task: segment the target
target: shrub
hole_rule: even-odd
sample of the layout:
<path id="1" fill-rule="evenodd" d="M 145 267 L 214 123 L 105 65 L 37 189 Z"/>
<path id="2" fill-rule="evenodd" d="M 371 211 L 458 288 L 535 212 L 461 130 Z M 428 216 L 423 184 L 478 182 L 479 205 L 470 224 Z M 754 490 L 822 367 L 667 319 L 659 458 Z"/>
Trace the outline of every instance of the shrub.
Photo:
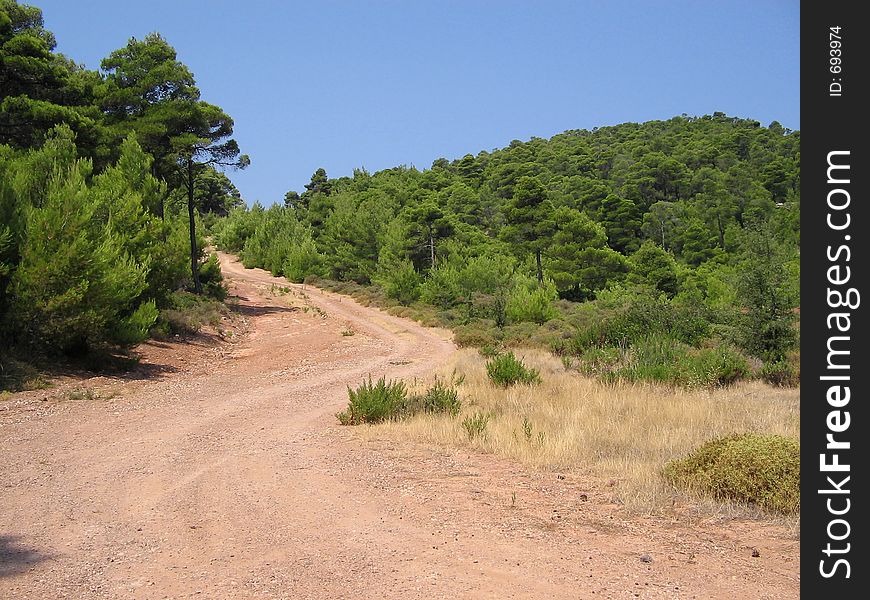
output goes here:
<path id="1" fill-rule="evenodd" d="M 306 232 L 305 236 L 292 245 L 282 265 L 282 273 L 288 280 L 297 283 L 304 282 L 311 274 L 315 275 L 320 272 L 324 261 L 323 255 L 319 253 L 316 246 L 309 233 Z"/>
<path id="2" fill-rule="evenodd" d="M 678 378 L 677 370 L 678 364 L 686 355 L 685 348 L 675 340 L 669 337 L 661 335 L 650 335 L 638 341 L 628 352 L 626 365 L 614 371 L 614 375 L 618 378 L 631 381 L 648 380 L 664 383 L 675 383 Z"/>
<path id="3" fill-rule="evenodd" d="M 738 352 L 729 346 L 722 345 L 712 348 L 704 348 L 699 351 L 688 353 L 681 361 L 678 366 L 680 371 L 677 383 L 712 387 L 730 385 L 748 374 L 749 368 L 746 359 Z"/>
<path id="4" fill-rule="evenodd" d="M 486 344 L 481 346 L 478 350 L 480 355 L 486 358 L 493 358 L 497 356 L 500 351 L 497 345 L 493 344 Z"/>
<path id="5" fill-rule="evenodd" d="M 762 380 L 772 385 L 783 387 L 798 387 L 800 384 L 800 377 L 799 373 L 789 361 L 788 359 L 780 359 L 780 360 L 768 362 L 764 364 L 759 374 Z"/>
<path id="6" fill-rule="evenodd" d="M 722 345 L 712 348 L 694 349 L 670 337 L 661 335 L 650 335 L 636 343 L 627 353 L 627 364 L 612 371 L 612 377 L 632 381 L 649 380 L 672 385 L 713 387 L 729 385 L 747 375 L 749 371 L 746 359 L 738 352 L 729 346 Z M 598 353 L 591 350 L 585 353 L 583 357 L 598 358 Z M 613 359 L 613 355 L 609 354 L 606 358 Z"/>
<path id="7" fill-rule="evenodd" d="M 619 362 L 621 353 L 618 348 L 612 347 L 593 347 L 586 351 L 581 355 L 578 370 L 583 373 L 589 375 L 599 374 L 609 372 Z"/>
<path id="8" fill-rule="evenodd" d="M 40 196 L 38 204 L 21 208 L 20 244 L 16 250 L 19 260 L 6 289 L 11 301 L 4 316 L 19 339 L 41 350 L 74 354 L 111 345 L 123 346 L 139 341 L 134 329 L 154 313 L 147 308 L 132 316 L 146 302 L 142 295 L 148 286 L 150 248 L 157 245 L 152 223 L 144 213 L 140 198 L 127 190 L 120 194 L 109 194 L 109 182 L 105 177 L 91 183 L 92 166 L 88 160 L 55 161 L 53 172 Z M 116 221 L 143 235 L 142 242 L 148 249 L 137 256 L 131 254 L 127 238 L 115 228 Z M 62 127 L 55 130 L 63 137 L 74 155 L 70 130 Z M 114 208 L 131 219 L 107 219 L 105 213 Z M 116 181 L 121 174 L 116 168 L 111 176 Z M 5 245 L 9 245 L 11 239 L 7 233 Z"/>
<path id="9" fill-rule="evenodd" d="M 775 233 L 766 225 L 747 228 L 743 234 L 744 258 L 737 286 L 738 300 L 746 309 L 741 315 L 739 326 L 741 347 L 752 355 L 769 362 L 780 362 L 799 342 L 798 333 L 794 326 L 795 316 L 791 309 L 799 303 L 798 282 L 782 266 L 790 258 L 785 252 L 783 247 L 775 241 Z"/>
<path id="10" fill-rule="evenodd" d="M 468 416 L 463 419 L 462 424 L 468 436 L 469 440 L 473 440 L 476 437 L 484 438 L 486 429 L 486 428 L 490 418 L 488 414 L 480 412 L 477 412 L 473 415 Z"/>
<path id="11" fill-rule="evenodd" d="M 387 296 L 399 301 L 402 305 L 409 305 L 420 297 L 420 284 L 422 280 L 421 276 L 417 273 L 412 263 L 408 260 L 403 260 L 386 274 L 379 280 Z"/>
<path id="12" fill-rule="evenodd" d="M 120 322 L 114 333 L 114 337 L 123 344 L 128 346 L 132 346 L 145 340 L 148 336 L 149 329 L 154 325 L 158 317 L 159 312 L 154 301 L 152 300 L 142 304 L 128 317 Z"/>
<path id="13" fill-rule="evenodd" d="M 207 260 L 199 266 L 199 276 L 203 291 L 206 296 L 223 301 L 227 295 L 227 290 L 223 283 L 223 279 L 218 258 L 216 254 L 211 254 Z"/>
<path id="14" fill-rule="evenodd" d="M 797 513 L 800 509 L 800 443 L 798 439 L 779 435 L 746 433 L 715 439 L 703 445 L 684 459 L 668 462 L 662 474 L 674 484 L 708 494 L 717 499 L 754 504 L 765 510 L 781 513 Z"/>
<path id="15" fill-rule="evenodd" d="M 522 361 L 516 358 L 512 351 L 498 356 L 486 362 L 486 367 L 488 375 L 491 381 L 497 385 L 504 387 L 508 387 L 515 384 L 520 383 L 528 385 L 539 384 L 541 380 L 539 373 L 536 369 L 526 367 Z"/>
<path id="16" fill-rule="evenodd" d="M 458 326 L 454 328 L 454 340 L 458 347 L 474 347 L 493 346 L 497 343 L 495 337 L 489 330 L 482 327 L 478 324 Z"/>
<path id="17" fill-rule="evenodd" d="M 421 412 L 431 414 L 448 414 L 452 416 L 457 416 L 461 409 L 461 404 L 456 387 L 465 379 L 461 377 L 458 379 L 452 378 L 449 384 L 437 379 L 433 385 L 427 389 L 425 393 L 421 395 L 409 396 L 397 410 L 397 417 L 410 417 Z"/>
<path id="18" fill-rule="evenodd" d="M 155 324 L 151 329 L 151 334 L 156 337 L 166 337 L 172 334 L 196 334 L 205 324 L 216 328 L 220 323 L 222 317 L 227 314 L 228 308 L 223 303 L 184 291 L 179 291 L 172 294 L 169 299 L 170 306 L 160 311 Z"/>
<path id="19" fill-rule="evenodd" d="M 558 316 L 558 310 L 552 305 L 557 296 L 556 288 L 552 282 L 548 280 L 541 284 L 536 283 L 529 285 L 520 282 L 508 297 L 505 308 L 505 312 L 508 322 L 513 323 L 529 322 L 541 324 Z"/>
<path id="20" fill-rule="evenodd" d="M 507 347 L 527 347 L 531 344 L 531 339 L 541 328 L 541 326 L 531 322 L 520 322 L 514 324 L 508 325 L 503 329 L 502 344 Z"/>
<path id="21" fill-rule="evenodd" d="M 376 423 L 395 418 L 399 415 L 406 403 L 407 395 L 405 384 L 401 381 L 394 381 L 386 382 L 385 377 L 381 377 L 376 384 L 372 383 L 371 376 L 365 381 L 355 390 L 348 387 L 349 403 L 346 410 L 336 415 L 341 425 L 356 425 L 364 423 Z"/>
<path id="22" fill-rule="evenodd" d="M 428 413 L 458 415 L 461 408 L 461 402 L 458 397 L 458 391 L 453 385 L 449 385 L 437 379 L 435 384 L 427 390 L 426 394 L 422 398 L 422 410 Z"/>
<path id="23" fill-rule="evenodd" d="M 450 266 L 441 266 L 430 271 L 429 276 L 423 283 L 421 287 L 421 298 L 424 302 L 443 309 L 454 307 L 458 304 L 462 295 L 462 291 L 459 286 L 457 271 Z"/>

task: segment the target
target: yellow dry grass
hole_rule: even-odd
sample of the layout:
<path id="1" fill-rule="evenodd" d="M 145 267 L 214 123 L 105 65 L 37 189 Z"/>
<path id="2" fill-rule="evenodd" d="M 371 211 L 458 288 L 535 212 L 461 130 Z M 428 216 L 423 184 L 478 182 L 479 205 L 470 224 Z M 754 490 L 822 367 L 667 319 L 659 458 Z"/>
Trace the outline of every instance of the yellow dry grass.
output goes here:
<path id="1" fill-rule="evenodd" d="M 532 350 L 517 353 L 528 364 L 540 370 L 543 381 L 539 386 L 515 386 L 504 390 L 489 383 L 485 369 L 485 359 L 471 349 L 458 352 L 453 363 L 442 369 L 438 376 L 449 378 L 452 372 L 466 377 L 459 389 L 463 407 L 459 417 L 420 415 L 404 421 L 390 422 L 368 428 L 366 435 L 385 436 L 447 447 L 470 448 L 511 458 L 531 467 L 580 473 L 606 481 L 615 479 L 614 500 L 633 512 L 656 513 L 688 500 L 701 514 L 741 514 L 740 508 L 709 502 L 674 489 L 659 475 L 662 467 L 671 459 L 682 457 L 711 438 L 738 432 L 760 432 L 799 436 L 799 390 L 774 388 L 760 382 L 749 382 L 722 389 L 706 390 L 674 389 L 654 384 L 628 384 L 606 385 L 564 368 L 558 359 L 546 353 Z M 489 414 L 484 436 L 469 437 L 462 420 L 477 413 Z M 415 382 L 410 391 L 422 391 L 431 381 Z"/>

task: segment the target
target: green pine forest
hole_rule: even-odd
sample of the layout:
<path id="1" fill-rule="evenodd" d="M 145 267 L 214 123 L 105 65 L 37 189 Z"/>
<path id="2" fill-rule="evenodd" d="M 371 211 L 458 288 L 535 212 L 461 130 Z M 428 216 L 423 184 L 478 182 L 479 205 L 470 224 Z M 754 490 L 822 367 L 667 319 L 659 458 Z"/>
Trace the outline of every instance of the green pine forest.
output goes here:
<path id="1" fill-rule="evenodd" d="M 248 207 L 225 173 L 250 164 L 233 138 L 233 118 L 201 98 L 193 75 L 166 39 L 155 33 L 110 53 L 95 72 L 56 52 L 54 35 L 44 29 L 41 10 L 9 0 L 0 0 L 0 361 L 127 351 L 148 337 L 164 335 L 176 329 L 179 314 L 225 298 L 217 259 L 204 253 L 207 242 L 275 275 L 348 294 L 396 314 L 453 330 L 457 343 L 489 353 L 517 346 L 540 346 L 562 357 L 565 366 L 606 380 L 653 380 L 676 385 L 715 386 L 754 376 L 782 386 L 799 383 L 800 132 L 720 113 L 567 131 L 547 139 L 514 140 L 503 148 L 435 160 L 428 169 L 405 166 L 335 178 L 318 168 L 304 190 L 291 190 L 267 208 L 258 203 Z"/>

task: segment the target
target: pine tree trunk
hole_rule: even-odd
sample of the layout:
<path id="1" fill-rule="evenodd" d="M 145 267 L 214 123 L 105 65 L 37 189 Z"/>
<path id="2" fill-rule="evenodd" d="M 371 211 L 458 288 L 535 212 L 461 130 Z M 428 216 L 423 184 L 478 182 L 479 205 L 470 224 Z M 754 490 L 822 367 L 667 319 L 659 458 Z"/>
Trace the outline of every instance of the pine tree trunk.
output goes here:
<path id="1" fill-rule="evenodd" d="M 198 253 L 195 226 L 194 184 L 193 162 L 192 158 L 188 160 L 187 173 L 188 210 L 191 253 L 191 270 L 194 287 L 194 291 L 197 295 L 202 293 L 202 288 L 199 276 L 198 267 Z"/>
<path id="2" fill-rule="evenodd" d="M 542 259 L 540 249 L 536 253 L 536 258 L 537 276 L 539 283 L 543 283 Z"/>
<path id="3" fill-rule="evenodd" d="M 435 268 L 435 247 L 434 234 L 430 226 L 430 268 L 433 269 Z"/>

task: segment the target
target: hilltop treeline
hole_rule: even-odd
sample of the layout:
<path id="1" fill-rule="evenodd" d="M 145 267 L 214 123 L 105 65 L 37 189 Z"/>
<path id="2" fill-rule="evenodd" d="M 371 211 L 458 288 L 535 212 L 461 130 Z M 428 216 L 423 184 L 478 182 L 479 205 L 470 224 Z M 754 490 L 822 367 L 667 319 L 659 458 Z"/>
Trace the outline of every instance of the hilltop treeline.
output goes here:
<path id="1" fill-rule="evenodd" d="M 438 159 L 426 170 L 398 166 L 372 174 L 358 169 L 352 177 L 331 178 L 320 168 L 302 192 L 288 191 L 282 205 L 236 209 L 218 225 L 216 240 L 224 249 L 239 253 L 246 266 L 259 266 L 298 282 L 313 277 L 372 286 L 368 294 L 383 295 L 381 303 L 407 305 L 431 321 L 454 327 L 461 341 L 494 346 L 535 340 L 564 355 L 578 357 L 586 368 L 632 376 L 626 369 L 639 367 L 644 350 L 684 362 L 708 348 L 739 371 L 752 356 L 779 372 L 796 339 L 792 310 L 798 305 L 800 151 L 799 132 L 717 113 L 705 116 L 568 131 L 548 139 L 515 140 L 505 148 L 452 160 Z"/>
<path id="2" fill-rule="evenodd" d="M 226 213 L 231 206 L 242 203 L 238 192 L 218 167 L 224 165 L 244 166 L 247 161 L 232 138 L 233 122 L 219 107 L 204 102 L 188 68 L 177 59 L 175 51 L 158 33 L 135 39 L 103 60 L 99 71 L 88 70 L 55 50 L 56 39 L 44 26 L 41 10 L 11 0 L 0 0 L 0 360 L 13 351 L 29 355 L 79 354 L 96 349 L 126 348 L 144 339 L 158 322 L 161 309 L 173 307 L 184 289 L 221 295 L 219 267 L 203 255 L 203 237 L 195 228 L 202 212 Z"/>

